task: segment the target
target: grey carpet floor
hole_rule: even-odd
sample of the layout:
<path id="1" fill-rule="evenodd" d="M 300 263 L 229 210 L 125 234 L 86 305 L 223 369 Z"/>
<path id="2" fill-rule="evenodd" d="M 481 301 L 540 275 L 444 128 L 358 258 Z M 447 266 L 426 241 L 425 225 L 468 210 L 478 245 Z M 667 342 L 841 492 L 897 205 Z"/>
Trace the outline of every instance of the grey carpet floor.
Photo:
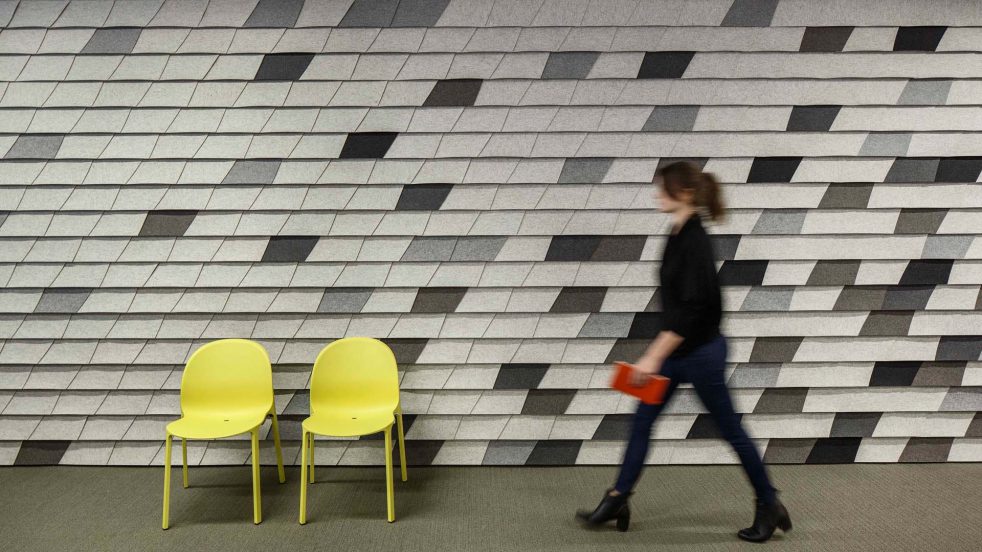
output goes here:
<path id="1" fill-rule="evenodd" d="M 737 466 L 666 466 L 648 468 L 632 501 L 634 518 L 630 532 L 582 530 L 572 519 L 578 506 L 593 506 L 614 475 L 614 467 L 500 467 L 414 468 L 407 483 L 396 481 L 396 523 L 385 523 L 384 472 L 379 468 L 318 468 L 319 481 L 309 489 L 307 526 L 297 525 L 299 470 L 288 468 L 286 485 L 277 484 L 274 469 L 263 468 L 263 524 L 252 525 L 249 468 L 191 468 L 191 489 L 180 488 L 180 469 L 173 471 L 171 529 L 160 530 L 162 468 L 22 467 L 0 468 L 0 549 L 15 551 L 91 550 L 129 552 L 144 550 L 193 551 L 308 550 L 493 551 L 560 550 L 750 550 L 762 546 L 737 541 L 734 532 L 752 518 L 751 491 Z M 763 545 L 772 549 L 819 551 L 982 551 L 982 464 L 896 465 L 772 466 L 772 474 L 793 517 L 794 530 Z"/>

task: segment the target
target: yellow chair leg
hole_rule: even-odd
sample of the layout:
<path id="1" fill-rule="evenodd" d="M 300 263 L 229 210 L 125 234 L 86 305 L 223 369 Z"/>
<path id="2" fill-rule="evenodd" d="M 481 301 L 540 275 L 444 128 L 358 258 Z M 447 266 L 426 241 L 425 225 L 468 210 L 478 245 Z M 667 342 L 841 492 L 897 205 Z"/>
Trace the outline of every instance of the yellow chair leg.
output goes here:
<path id="1" fill-rule="evenodd" d="M 184 438 L 181 439 L 182 447 L 182 465 L 183 487 L 188 488 L 189 487 L 188 478 L 188 472 L 187 449 L 187 440 Z"/>
<path id="2" fill-rule="evenodd" d="M 278 426 L 278 420 L 275 411 L 275 407 L 271 409 L 272 417 L 272 429 L 274 440 L 274 444 L 276 455 L 278 471 L 279 483 L 285 483 L 286 480 L 283 462 L 279 431 Z"/>
<path id="3" fill-rule="evenodd" d="M 171 436 L 167 433 L 165 444 L 165 458 L 164 481 L 163 501 L 162 524 L 162 529 L 166 530 L 169 526 L 170 481 L 171 477 Z"/>
<path id="4" fill-rule="evenodd" d="M 407 481 L 407 470 L 405 448 L 403 424 L 403 419 L 401 411 L 397 415 L 398 441 L 400 457 L 401 475 L 401 479 L 403 482 Z"/>
<path id="5" fill-rule="evenodd" d="M 309 480 L 311 484 L 315 483 L 315 437 L 313 433 L 308 433 L 309 443 L 308 447 L 309 455 L 309 465 L 310 463 L 309 472 Z"/>
<path id="6" fill-rule="evenodd" d="M 386 473 L 387 509 L 387 516 L 390 523 L 395 521 L 394 495 L 393 480 L 392 457 L 392 444 L 391 425 L 385 431 L 385 451 Z"/>
<path id="7" fill-rule="evenodd" d="M 257 524 L 261 523 L 261 501 L 260 478 L 259 448 L 258 437 L 258 428 L 251 430 L 252 466 L 253 489 L 254 507 L 254 523 Z"/>
<path id="8" fill-rule="evenodd" d="M 306 509 L 307 487 L 307 463 L 308 434 L 303 431 L 302 438 L 301 463 L 300 501 L 299 524 L 306 524 Z"/>

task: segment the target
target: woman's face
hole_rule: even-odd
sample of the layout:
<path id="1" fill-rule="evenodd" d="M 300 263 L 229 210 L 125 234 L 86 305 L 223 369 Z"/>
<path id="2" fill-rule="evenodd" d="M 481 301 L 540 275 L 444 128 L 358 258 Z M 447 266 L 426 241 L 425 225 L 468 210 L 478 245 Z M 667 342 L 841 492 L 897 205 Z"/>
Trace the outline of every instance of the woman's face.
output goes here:
<path id="1" fill-rule="evenodd" d="M 677 199 L 672 197 L 666 192 L 663 179 L 659 176 L 654 182 L 656 189 L 656 199 L 658 202 L 659 210 L 666 213 L 672 213 L 686 205 L 685 198 L 691 196 L 691 192 L 683 190 L 679 194 L 681 197 Z"/>

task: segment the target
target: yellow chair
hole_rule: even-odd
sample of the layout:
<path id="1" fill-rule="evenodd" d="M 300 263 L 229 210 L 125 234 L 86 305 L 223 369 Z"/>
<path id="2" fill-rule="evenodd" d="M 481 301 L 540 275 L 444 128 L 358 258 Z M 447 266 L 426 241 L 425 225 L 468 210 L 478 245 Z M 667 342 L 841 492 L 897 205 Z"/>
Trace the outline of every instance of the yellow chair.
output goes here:
<path id="1" fill-rule="evenodd" d="M 341 339 L 330 344 L 319 353 L 313 368 L 310 386 L 310 416 L 302 423 L 300 524 L 306 524 L 307 471 L 309 462 L 310 483 L 314 483 L 314 435 L 341 437 L 353 437 L 383 432 L 385 439 L 387 517 L 389 522 L 395 521 L 392 461 L 392 424 L 397 422 L 402 482 L 407 480 L 402 412 L 399 397 L 399 386 L 396 360 L 390 348 L 382 342 L 373 338 L 357 337 Z"/>
<path id="2" fill-rule="evenodd" d="M 183 468 L 183 487 L 188 488 L 187 439 L 217 439 L 245 433 L 251 433 L 251 444 L 254 514 L 254 524 L 261 523 L 261 500 L 259 470 L 259 429 L 268 415 L 272 415 L 272 427 L 278 467 L 279 483 L 285 482 L 285 478 L 274 399 L 270 360 L 264 348 L 258 343 L 242 339 L 225 339 L 208 343 L 192 354 L 183 372 L 180 397 L 182 417 L 166 426 L 165 464 L 162 527 L 167 530 L 169 523 L 172 437 L 181 437 Z"/>

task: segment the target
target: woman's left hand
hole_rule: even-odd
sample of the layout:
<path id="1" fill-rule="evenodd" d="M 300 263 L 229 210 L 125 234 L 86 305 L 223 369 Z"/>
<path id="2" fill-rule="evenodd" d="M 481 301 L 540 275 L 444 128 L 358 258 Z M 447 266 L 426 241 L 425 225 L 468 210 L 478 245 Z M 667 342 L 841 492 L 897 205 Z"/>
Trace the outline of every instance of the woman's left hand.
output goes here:
<path id="1" fill-rule="evenodd" d="M 638 386 L 642 386 L 646 384 L 649 378 L 659 373 L 661 369 L 661 361 L 655 358 L 645 356 L 634 363 L 634 369 L 632 372 L 632 384 Z"/>

